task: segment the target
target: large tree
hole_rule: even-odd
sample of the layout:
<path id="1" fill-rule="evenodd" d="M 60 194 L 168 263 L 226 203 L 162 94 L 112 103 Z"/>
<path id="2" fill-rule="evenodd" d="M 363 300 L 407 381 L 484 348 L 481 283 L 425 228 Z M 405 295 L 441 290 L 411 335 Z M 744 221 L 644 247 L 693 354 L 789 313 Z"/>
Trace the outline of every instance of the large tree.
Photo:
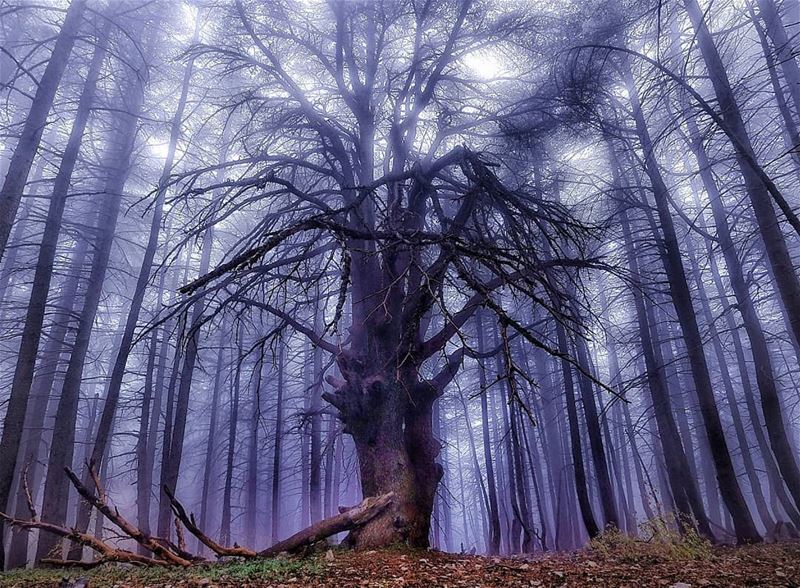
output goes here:
<path id="1" fill-rule="evenodd" d="M 216 45 L 200 45 L 195 51 L 246 88 L 247 124 L 239 132 L 246 155 L 225 165 L 228 195 L 212 214 L 203 215 L 203 225 L 244 216 L 259 219 L 227 261 L 183 289 L 189 304 L 198 297 L 212 295 L 224 304 L 245 304 L 267 311 L 334 357 L 338 374 L 328 373 L 325 397 L 355 442 L 364 496 L 395 493 L 391 507 L 349 536 L 358 548 L 401 542 L 427 547 L 435 492 L 443 472 L 436 459 L 441 448 L 432 431 L 432 407 L 471 350 L 462 328 L 481 306 L 490 308 L 504 338 L 521 335 L 532 344 L 560 354 L 514 319 L 515 294 L 534 299 L 564 322 L 572 320 L 549 301 L 566 299 L 562 269 L 590 265 L 582 250 L 586 230 L 569 215 L 565 207 L 530 188 L 495 157 L 501 120 L 483 115 L 492 87 L 467 63 L 537 21 L 514 13 L 498 18 L 485 4 L 468 2 L 331 2 L 324 5 L 281 2 L 264 4 L 237 0 L 226 25 L 239 32 Z M 299 267 L 304 269 L 303 283 L 316 282 L 328 303 L 322 333 L 311 326 L 312 307 L 301 296 L 286 304 Z M 185 176 L 187 197 L 220 188 L 210 180 L 213 167 Z M 347 333 L 338 331 L 346 305 L 350 321 Z"/>

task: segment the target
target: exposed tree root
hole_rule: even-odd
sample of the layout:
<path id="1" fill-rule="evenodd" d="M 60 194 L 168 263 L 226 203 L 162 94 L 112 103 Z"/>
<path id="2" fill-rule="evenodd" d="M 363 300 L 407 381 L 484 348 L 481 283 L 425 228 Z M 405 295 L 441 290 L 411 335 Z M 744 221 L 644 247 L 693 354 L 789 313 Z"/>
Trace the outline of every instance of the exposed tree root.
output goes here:
<path id="1" fill-rule="evenodd" d="M 342 510 L 339 514 L 323 520 L 262 551 L 257 551 L 234 544 L 231 548 L 222 545 L 210 537 L 199 528 L 192 513 L 188 513 L 169 487 L 164 489 L 175 517 L 177 545 L 169 540 L 148 535 L 121 515 L 117 508 L 111 506 L 92 464 L 88 464 L 95 490 L 86 487 L 70 468 L 65 468 L 66 474 L 81 497 L 127 536 L 153 555 L 148 556 L 114 546 L 90 534 L 80 532 L 76 529 L 53 524 L 39 520 L 28 488 L 27 477 L 23 478 L 30 516 L 28 520 L 16 519 L 0 511 L 0 517 L 17 529 L 36 529 L 56 535 L 95 552 L 99 556 L 93 561 L 64 560 L 51 558 L 43 559 L 41 563 L 53 565 L 90 568 L 109 562 L 126 563 L 139 565 L 187 567 L 196 563 L 207 563 L 209 559 L 187 552 L 184 528 L 214 553 L 216 557 L 265 558 L 286 552 L 296 553 L 335 534 L 362 526 L 379 514 L 395 499 L 392 493 L 376 497 L 369 497 L 354 507 Z"/>

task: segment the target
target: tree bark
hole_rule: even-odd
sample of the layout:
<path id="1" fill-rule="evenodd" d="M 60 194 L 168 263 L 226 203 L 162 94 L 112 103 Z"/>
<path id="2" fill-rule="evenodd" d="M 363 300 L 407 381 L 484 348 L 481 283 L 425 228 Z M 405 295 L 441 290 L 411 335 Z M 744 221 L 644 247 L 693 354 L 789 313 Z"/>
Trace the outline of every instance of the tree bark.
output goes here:
<path id="1" fill-rule="evenodd" d="M 89 462 L 100 468 L 109 443 L 114 420 L 116 416 L 123 380 L 146 290 L 149 283 L 160 235 L 167 185 L 172 170 L 178 140 L 180 136 L 190 83 L 195 60 L 190 59 L 185 69 L 177 108 L 170 125 L 170 136 L 167 154 L 163 167 L 156 194 L 148 239 L 130 305 L 123 332 L 109 380 L 102 413 Z M 92 508 L 87 503 L 79 504 L 76 525 L 79 532 L 85 532 L 88 526 Z M 90 472 L 84 467 L 83 482 L 86 486 L 90 483 Z M 198 40 L 200 18 L 197 17 L 193 42 Z M 71 554 L 71 559 L 80 559 L 79 551 L 82 547 L 76 546 L 76 552 Z"/>
<path id="2" fill-rule="evenodd" d="M 796 60 L 795 51 L 793 40 L 789 38 L 777 5 L 773 0 L 757 0 L 760 15 L 766 26 L 766 33 L 772 41 L 775 50 L 778 63 L 786 81 L 789 93 L 795 108 L 795 116 L 800 115 L 800 69 Z"/>
<path id="3" fill-rule="evenodd" d="M 21 204 L 22 209 L 19 213 L 19 217 L 15 223 L 13 231 L 11 235 L 8 254 L 4 258 L 0 275 L 0 320 L 5 319 L 7 312 L 10 292 L 13 288 L 11 280 L 18 267 L 17 262 L 18 254 L 26 234 L 30 227 L 33 204 L 24 200 Z M 37 182 L 41 177 L 43 163 L 35 167 L 31 179 L 31 183 L 34 190 Z"/>
<path id="4" fill-rule="evenodd" d="M 742 115 L 730 85 L 726 70 L 704 18 L 703 12 L 695 0 L 683 0 L 696 34 L 698 45 L 714 89 L 722 117 L 732 136 L 736 138 L 738 145 L 735 151 L 737 164 L 744 180 L 745 186 L 771 268 L 776 287 L 780 295 L 796 347 L 800 344 L 800 282 L 778 220 L 768 188 L 753 163 L 756 159 Z M 800 487 L 795 490 L 790 489 L 797 502 Z"/>
<path id="5" fill-rule="evenodd" d="M 322 350 L 315 346 L 312 353 L 313 362 L 311 387 L 309 391 L 310 397 L 310 434 L 309 457 L 309 482 L 310 520 L 312 525 L 323 518 L 322 504 L 322 442 L 321 419 L 322 369 Z M 313 323 L 314 333 L 319 333 L 322 328 L 321 303 L 318 299 L 315 306 Z"/>
<path id="6" fill-rule="evenodd" d="M 251 411 L 248 426 L 249 433 L 247 457 L 247 468 L 245 486 L 244 531 L 245 543 L 250 546 L 255 545 L 256 535 L 256 528 L 258 524 L 258 503 L 259 473 L 259 432 L 261 417 L 261 390 L 264 348 L 262 348 L 255 363 L 251 378 Z"/>
<path id="7" fill-rule="evenodd" d="M 92 264 L 87 283 L 87 289 L 77 331 L 59 401 L 48 463 L 48 472 L 45 486 L 42 510 L 42 519 L 58 524 L 65 523 L 69 489 L 68 481 L 63 474 L 64 467 L 71 466 L 73 457 L 76 414 L 85 359 L 87 354 L 115 232 L 124 187 L 130 168 L 130 161 L 135 139 L 139 113 L 142 106 L 144 89 L 142 81 L 133 76 L 123 91 L 127 105 L 115 113 L 116 132 L 108 150 L 108 169 L 103 192 L 105 196 L 100 206 Z M 37 560 L 47 556 L 55 545 L 56 537 L 41 535 L 37 551 Z"/>
<path id="8" fill-rule="evenodd" d="M 150 495 L 152 488 L 152 463 L 148 461 L 148 437 L 151 426 L 151 412 L 154 401 L 154 373 L 156 369 L 156 361 L 158 346 L 158 329 L 154 329 L 149 340 L 148 355 L 143 393 L 141 414 L 135 451 L 136 455 L 136 472 L 137 476 L 136 489 L 137 526 L 146 534 L 150 534 Z"/>
<path id="9" fill-rule="evenodd" d="M 481 393 L 481 413 L 484 466 L 486 470 L 487 485 L 489 501 L 489 537 L 490 541 L 489 552 L 491 556 L 500 553 L 501 533 L 495 472 L 495 462 L 492 455 L 492 445 L 489 430 L 489 418 L 487 380 L 484 365 L 479 366 L 479 381 Z M 484 340 L 484 328 L 482 314 L 479 310 L 475 317 L 477 349 L 480 354 L 487 352 Z"/>
<path id="10" fill-rule="evenodd" d="M 384 424 L 383 431 L 376 434 L 368 426 L 354 437 L 359 458 L 362 480 L 369 481 L 362 486 L 367 496 L 377 496 L 385 493 L 384 487 L 390 491 L 401 490 L 402 494 L 397 494 L 398 506 L 391 516 L 381 516 L 377 524 L 370 524 L 356 531 L 354 544 L 358 547 L 388 544 L 390 534 L 393 542 L 398 536 L 411 546 L 423 548 L 428 545 L 431 515 L 436 489 L 443 473 L 441 465 L 435 462 L 440 446 L 432 435 L 432 403 L 442 390 L 431 390 L 428 385 L 420 383 L 409 373 L 401 381 L 392 384 L 399 401 L 401 390 L 417 389 L 417 394 L 412 395 L 413 403 L 405 407 L 405 429 L 392 413 L 395 408 L 395 401 L 384 402 L 379 413 Z M 386 463 L 394 465 L 383 471 Z"/>
<path id="11" fill-rule="evenodd" d="M 109 26 L 105 25 L 97 35 L 95 49 L 83 87 L 68 141 L 55 179 L 40 247 L 20 344 L 0 446 L 0 504 L 4 509 L 8 502 L 12 480 L 19 453 L 23 426 L 28 408 L 43 325 L 61 224 L 73 173 L 86 127 L 95 98 L 97 81 L 106 53 Z"/>
<path id="12" fill-rule="evenodd" d="M 331 536 L 344 531 L 357 529 L 367 524 L 381 515 L 383 511 L 391 505 L 395 498 L 391 493 L 364 499 L 359 505 L 344 510 L 339 514 L 327 519 L 322 520 L 286 539 L 275 544 L 259 553 L 260 557 L 273 557 L 284 552 L 291 553 L 315 544 Z"/>
<path id="13" fill-rule="evenodd" d="M 480 503 L 482 507 L 482 535 L 484 542 L 484 548 L 488 553 L 492 545 L 490 523 L 486 521 L 491 517 L 490 512 L 491 508 L 488 494 L 479 462 L 474 433 L 472 427 L 468 406 L 462 395 L 458 395 L 463 409 L 469 448 L 472 464 L 473 473 L 482 499 Z M 462 501 L 462 508 L 466 510 L 466 503 Z"/>
<path id="14" fill-rule="evenodd" d="M 609 311 L 605 288 L 601 286 L 599 297 L 603 320 L 606 322 L 604 342 L 608 355 L 609 383 L 621 397 L 613 400 L 612 414 L 615 421 L 614 433 L 616 433 L 618 450 L 622 458 L 621 473 L 624 477 L 626 521 L 626 528 L 629 533 L 635 534 L 638 529 L 631 471 L 625 440 L 625 434 L 626 426 L 620 405 L 627 404 L 628 400 L 621 386 L 622 379 L 616 343 L 608 331 L 610 326 Z M 637 449 L 633 439 L 629 440 L 635 468 L 639 466 L 636 455 Z M 643 503 L 646 498 L 646 494 L 642 491 L 641 496 Z M 637 472 L 637 477 L 641 478 L 641 473 Z"/>
<path id="15" fill-rule="evenodd" d="M 346 431 L 352 435 L 358 457 L 363 495 L 367 497 L 393 493 L 396 499 L 383 512 L 363 526 L 353 530 L 347 538 L 347 543 L 357 548 L 375 548 L 401 542 L 414 547 L 428 547 L 431 515 L 437 486 L 442 476 L 442 467 L 436 460 L 440 447 L 432 435 L 432 405 L 441 392 L 445 383 L 436 378 L 431 382 L 419 382 L 417 369 L 405 368 L 396 372 L 385 368 L 393 363 L 388 359 L 396 352 L 385 338 L 376 334 L 371 342 L 379 346 L 376 354 L 354 356 L 351 351 L 340 351 L 336 357 L 344 380 L 333 393 L 324 393 L 323 398 L 337 408 Z M 454 372 L 451 368 L 447 382 Z"/>
<path id="16" fill-rule="evenodd" d="M 277 380 L 274 442 L 272 476 L 271 499 L 271 540 L 273 544 L 277 543 L 281 530 L 281 514 L 280 510 L 281 502 L 282 445 L 283 441 L 283 413 L 284 391 L 285 345 L 280 341 L 277 362 Z"/>
<path id="17" fill-rule="evenodd" d="M 728 367 L 728 361 L 722 347 L 722 337 L 717 328 L 701 273 L 698 265 L 691 237 L 687 241 L 687 250 L 702 312 L 703 316 L 717 361 L 725 393 L 725 398 L 729 409 L 740 454 L 756 508 L 765 530 L 774 528 L 774 522 L 765 498 L 759 477 L 756 471 L 749 443 Z"/>
<path id="18" fill-rule="evenodd" d="M 94 53 L 86 76 L 68 140 L 55 179 L 39 250 L 30 298 L 23 328 L 17 363 L 11 387 L 11 393 L 3 427 L 3 436 L 0 446 L 0 504 L 7 505 L 12 478 L 20 450 L 22 428 L 28 409 L 47 302 L 60 230 L 73 172 L 95 96 L 98 76 L 105 57 L 108 38 L 108 24 L 98 32 Z M 46 402 L 34 402 L 43 417 Z M 18 545 L 18 552 L 14 565 L 20 565 L 19 557 L 22 545 Z M 27 533 L 21 533 L 22 537 L 27 538 Z"/>
<path id="19" fill-rule="evenodd" d="M 667 276 L 671 296 L 685 342 L 701 413 L 723 499 L 733 518 L 738 543 L 761 542 L 761 537 L 756 529 L 737 479 L 724 433 L 710 378 L 702 339 L 681 258 L 677 235 L 669 206 L 670 196 L 655 159 L 654 148 L 641 109 L 640 103 L 628 69 L 627 78 L 638 138 L 645 155 L 645 171 L 650 179 L 663 238 L 662 257 Z"/>
<path id="20" fill-rule="evenodd" d="M 35 155 L 38 150 L 44 128 L 63 74 L 65 70 L 82 22 L 87 0 L 72 0 L 68 8 L 52 52 L 41 78 L 38 82 L 36 92 L 9 165 L 0 193 L 0 260 L 4 254 L 7 243 Z"/>
<path id="21" fill-rule="evenodd" d="M 566 360 L 561 359 L 562 378 L 566 395 L 566 405 L 569 427 L 569 432 L 576 491 L 582 519 L 586 530 L 590 538 L 594 538 L 600 534 L 601 530 L 597 524 L 592 511 L 584 465 L 580 427 L 578 418 L 572 367 Z M 559 351 L 566 356 L 569 351 L 568 343 L 564 327 L 560 324 L 556 324 L 556 329 Z"/>
<path id="22" fill-rule="evenodd" d="M 711 164 L 704 150 L 696 124 L 690 121 L 689 126 L 692 142 L 691 148 L 697 160 L 703 182 L 710 200 L 712 215 L 720 245 L 726 264 L 729 279 L 746 332 L 755 366 L 756 381 L 760 394 L 761 404 L 771 448 L 778 466 L 797 507 L 800 507 L 800 470 L 786 431 L 782 409 L 769 347 L 749 289 L 744 274 L 728 224 L 726 211 L 711 171 Z"/>
<path id="23" fill-rule="evenodd" d="M 598 485 L 604 520 L 604 527 L 609 527 L 619 528 L 619 524 L 612 482 L 609 472 L 609 466 L 603 440 L 592 383 L 585 374 L 579 374 L 579 387 L 589 439 L 592 461 Z M 585 372 L 590 373 L 588 353 L 586 342 L 582 337 L 576 337 L 574 342 L 577 360 Z"/>
<path id="24" fill-rule="evenodd" d="M 234 461 L 236 453 L 236 444 L 239 408 L 241 379 L 241 365 L 238 361 L 242 354 L 242 346 L 241 339 L 237 335 L 237 353 L 234 359 L 238 362 L 235 369 L 235 375 L 230 400 L 226 464 L 221 515 L 220 542 L 224 545 L 230 545 L 231 540 L 232 506 L 232 492 L 234 468 Z"/>
<path id="25" fill-rule="evenodd" d="M 701 532 L 709 538 L 713 538 L 696 483 L 691 474 L 688 462 L 673 414 L 670 397 L 663 374 L 663 360 L 660 356 L 660 350 L 650 331 L 650 319 L 644 297 L 639 288 L 634 288 L 632 292 L 636 310 L 639 339 L 644 358 L 648 388 L 651 397 L 659 441 L 665 455 L 669 456 L 665 463 L 668 474 L 668 479 L 679 514 L 689 518 L 694 517 Z M 626 210 L 622 209 L 619 214 L 629 269 L 634 276 L 640 276 L 639 262 L 634 246 Z M 615 188 L 619 190 L 621 186 L 613 147 L 610 147 Z"/>
<path id="26" fill-rule="evenodd" d="M 46 452 L 49 442 L 45 429 L 47 417 L 52 417 L 51 404 L 53 390 L 62 361 L 62 355 L 68 348 L 67 337 L 73 322 L 73 316 L 78 297 L 79 283 L 88 252 L 88 242 L 84 239 L 79 239 L 72 254 L 66 276 L 60 286 L 61 293 L 54 307 L 60 309 L 49 330 L 46 343 L 41 353 L 31 388 L 30 401 L 19 458 L 28 468 L 28 479 L 32 495 L 36 501 L 40 488 L 40 479 L 43 473 L 40 455 Z M 8 568 L 22 567 L 27 563 L 28 533 L 22 528 L 18 533 L 12 533 L 7 563 Z M 17 493 L 15 517 L 21 519 L 29 515 L 24 488 L 18 469 L 16 483 Z"/>
<path id="27" fill-rule="evenodd" d="M 198 345 L 199 330 L 205 306 L 204 300 L 202 296 L 193 302 L 186 332 L 187 339 L 174 406 L 169 401 L 165 426 L 165 434 L 160 477 L 160 495 L 158 525 L 159 536 L 167 538 L 171 536 L 171 515 L 167 498 L 162 490 L 165 486 L 176 492 L 182 458 L 185 432 L 193 376 L 199 350 Z M 203 276 L 208 273 L 214 241 L 214 225 L 204 230 L 202 243 L 198 275 Z M 220 151 L 219 164 L 226 162 L 227 152 L 227 126 L 223 133 L 223 145 Z M 187 89 L 192 72 L 187 68 L 185 78 L 185 89 Z M 177 373 L 179 351 L 177 346 L 175 368 L 171 377 L 175 377 Z M 217 172 L 217 181 L 222 181 L 223 168 Z M 212 199 L 216 200 L 219 194 L 215 191 Z M 170 393 L 173 389 L 174 380 L 170 385 Z M 199 27 L 200 18 L 197 22 Z"/>
<path id="28" fill-rule="evenodd" d="M 213 483 L 214 466 L 216 462 L 215 451 L 217 444 L 219 401 L 223 378 L 224 351 L 228 333 L 224 324 L 219 327 L 219 334 L 218 349 L 212 387 L 212 395 L 210 407 L 210 418 L 209 427 L 205 450 L 205 458 L 200 508 L 199 526 L 202 530 L 208 528 L 210 505 L 211 488 Z"/>
<path id="29" fill-rule="evenodd" d="M 797 150 L 797 146 L 800 146 L 800 131 L 797 125 L 797 121 L 788 103 L 778 75 L 778 68 L 764 28 L 753 10 L 752 4 L 748 2 L 748 11 L 750 15 L 752 24 L 758 35 L 765 61 L 777 108 L 784 122 L 784 143 L 787 151 L 790 155 L 797 176 L 800 177 L 800 154 Z"/>

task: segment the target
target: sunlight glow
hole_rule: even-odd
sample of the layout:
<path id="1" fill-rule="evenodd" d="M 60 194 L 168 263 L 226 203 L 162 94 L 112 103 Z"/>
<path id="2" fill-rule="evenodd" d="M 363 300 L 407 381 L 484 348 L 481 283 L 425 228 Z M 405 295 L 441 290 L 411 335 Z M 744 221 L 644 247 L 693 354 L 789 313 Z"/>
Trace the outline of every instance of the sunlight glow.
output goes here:
<path id="1" fill-rule="evenodd" d="M 156 137 L 152 137 L 147 144 L 147 150 L 151 156 L 159 160 L 164 160 L 167 158 L 169 150 L 169 142 L 160 140 Z"/>
<path id="2" fill-rule="evenodd" d="M 462 62 L 476 75 L 485 80 L 495 79 L 502 76 L 507 73 L 507 69 L 503 59 L 496 51 L 486 50 L 481 50 L 467 54 L 462 58 Z"/>

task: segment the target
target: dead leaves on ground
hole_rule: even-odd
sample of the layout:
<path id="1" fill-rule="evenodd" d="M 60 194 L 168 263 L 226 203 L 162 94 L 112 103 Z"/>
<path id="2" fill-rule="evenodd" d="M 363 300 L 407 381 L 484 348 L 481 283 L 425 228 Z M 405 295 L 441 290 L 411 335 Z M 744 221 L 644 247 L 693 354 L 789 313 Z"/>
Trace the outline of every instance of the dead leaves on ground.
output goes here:
<path id="1" fill-rule="evenodd" d="M 567 554 L 540 555 L 524 558 L 502 558 L 448 554 L 437 552 L 413 552 L 397 550 L 354 552 L 337 551 L 320 554 L 312 565 L 298 568 L 291 573 L 274 578 L 226 577 L 224 566 L 217 567 L 213 583 L 199 573 L 194 577 L 188 569 L 183 578 L 160 582 L 150 578 L 144 583 L 132 573 L 130 580 L 120 580 L 117 573 L 114 583 L 105 583 L 101 569 L 89 578 L 89 588 L 145 588 L 188 588 L 200 586 L 204 588 L 286 588 L 499 588 L 518 587 L 535 588 L 596 586 L 600 587 L 713 588 L 757 586 L 761 587 L 800 588 L 800 543 L 716 548 L 708 559 L 684 560 L 648 558 L 639 562 L 590 551 Z M 15 584 L 21 588 L 47 584 L 22 582 Z M 2 581 L 0 576 L 0 587 L 12 586 Z"/>

